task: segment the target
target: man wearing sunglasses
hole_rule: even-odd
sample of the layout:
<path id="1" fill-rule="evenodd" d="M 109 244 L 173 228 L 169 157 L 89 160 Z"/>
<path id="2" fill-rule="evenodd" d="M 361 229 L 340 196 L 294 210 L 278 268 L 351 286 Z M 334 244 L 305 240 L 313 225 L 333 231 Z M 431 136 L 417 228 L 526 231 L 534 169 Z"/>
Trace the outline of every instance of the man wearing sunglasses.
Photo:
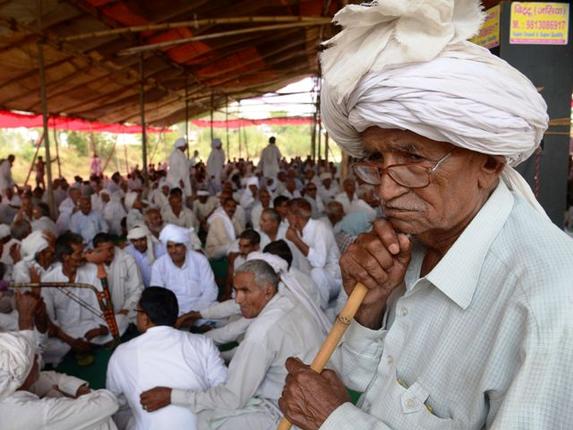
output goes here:
<path id="1" fill-rule="evenodd" d="M 383 2 L 345 7 L 335 19 L 345 27 L 323 54 L 322 118 L 331 137 L 360 162 L 354 165 L 355 175 L 376 187 L 386 219 L 376 220 L 371 232 L 361 235 L 340 259 L 344 289 L 350 295 L 358 281 L 369 289 L 330 365 L 337 371 L 312 372 L 307 364 L 291 358 L 285 364 L 290 373 L 279 404 L 286 417 L 300 429 L 364 429 L 377 430 L 426 429 L 532 429 L 569 428 L 573 419 L 570 388 L 573 383 L 573 288 L 573 242 L 549 220 L 525 181 L 512 167 L 527 159 L 537 148 L 548 125 L 547 106 L 528 78 L 486 50 L 466 41 L 478 29 L 482 18 L 478 1 L 417 1 Z M 345 387 L 364 393 L 356 406 L 351 403 Z"/>

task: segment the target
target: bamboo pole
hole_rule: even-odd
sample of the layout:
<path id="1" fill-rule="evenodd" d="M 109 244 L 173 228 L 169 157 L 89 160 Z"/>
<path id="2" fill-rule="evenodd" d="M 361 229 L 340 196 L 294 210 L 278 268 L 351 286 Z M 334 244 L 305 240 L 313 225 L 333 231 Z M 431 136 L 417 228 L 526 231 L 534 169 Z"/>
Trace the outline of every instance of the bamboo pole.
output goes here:
<path id="1" fill-rule="evenodd" d="M 330 18 L 305 17 L 285 16 L 255 16 L 251 17 L 239 17 L 206 19 L 168 23 L 144 25 L 92 32 L 69 36 L 60 39 L 66 42 L 103 37 L 115 36 L 123 34 L 144 32 L 149 31 L 165 30 L 184 27 L 192 27 L 196 28 L 221 24 L 238 24 L 261 23 L 290 23 L 294 22 L 307 23 L 314 23 L 318 21 L 322 24 L 327 24 L 331 22 Z"/>
<path id="2" fill-rule="evenodd" d="M 328 160 L 329 144 L 329 135 L 327 131 L 325 134 L 325 153 L 324 155 L 326 163 L 328 164 Z"/>
<path id="3" fill-rule="evenodd" d="M 210 136 L 211 142 L 213 141 L 214 137 L 213 123 L 214 117 L 214 94 L 215 93 L 211 92 L 211 99 L 210 122 Z"/>
<path id="4" fill-rule="evenodd" d="M 336 319 L 335 322 L 317 354 L 311 364 L 311 369 L 318 373 L 322 372 L 326 366 L 330 358 L 334 352 L 364 299 L 368 291 L 367 287 L 358 282 L 350 295 L 347 302 Z M 280 423 L 277 430 L 289 430 L 292 424 L 284 417 Z"/>
<path id="5" fill-rule="evenodd" d="M 25 188 L 28 182 L 31 175 L 31 173 L 34 168 L 38 153 L 43 142 L 44 135 L 42 134 L 36 142 L 35 141 L 36 150 L 34 154 L 33 159 L 27 174 L 26 179 L 24 183 L 24 188 Z"/>
<path id="6" fill-rule="evenodd" d="M 226 133 L 226 147 L 227 151 L 226 156 L 227 154 L 227 159 L 230 159 L 230 154 L 229 135 L 229 131 L 228 118 L 229 114 L 228 107 L 228 96 L 226 96 L 226 107 L 225 111 Z"/>
<path id="7" fill-rule="evenodd" d="M 301 27 L 306 27 L 325 24 L 324 20 L 327 19 L 329 23 L 331 18 L 325 18 L 323 19 L 318 19 L 314 22 L 301 22 L 263 26 L 252 28 L 236 30 L 214 33 L 206 35 L 167 41 L 153 44 L 145 45 L 129 48 L 119 52 L 118 55 L 123 56 L 136 54 L 144 51 L 156 49 L 166 48 L 182 44 L 198 41 L 208 40 L 218 38 L 258 32 L 271 31 L 281 31 L 279 30 Z"/>
<path id="8" fill-rule="evenodd" d="M 143 169 L 144 184 L 147 188 L 148 184 L 148 177 L 147 154 L 147 138 L 146 133 L 145 110 L 145 91 L 144 68 L 144 54 L 140 54 L 139 61 L 140 87 L 140 103 L 141 125 L 142 153 Z"/>
<path id="9" fill-rule="evenodd" d="M 54 220 L 56 216 L 55 198 L 54 198 L 52 180 L 52 170 L 51 165 L 52 161 L 50 153 L 48 117 L 48 112 L 46 88 L 45 67 L 43 46 L 42 42 L 37 42 L 38 53 L 38 57 L 40 80 L 40 94 L 43 122 L 43 134 L 44 138 L 46 162 L 47 180 L 48 204 L 51 216 Z"/>
<path id="10" fill-rule="evenodd" d="M 189 98 L 188 92 L 189 88 L 188 75 L 186 75 L 185 86 L 185 138 L 187 145 L 189 145 L 189 103 L 188 96 Z M 187 150 L 187 155 L 188 161 L 190 158 L 190 150 L 188 146 Z"/>
<path id="11" fill-rule="evenodd" d="M 62 175 L 61 168 L 61 163 L 59 149 L 59 140 L 57 134 L 57 130 L 55 126 L 53 129 L 53 134 L 56 152 L 56 158 L 58 169 L 58 175 L 61 179 Z"/>

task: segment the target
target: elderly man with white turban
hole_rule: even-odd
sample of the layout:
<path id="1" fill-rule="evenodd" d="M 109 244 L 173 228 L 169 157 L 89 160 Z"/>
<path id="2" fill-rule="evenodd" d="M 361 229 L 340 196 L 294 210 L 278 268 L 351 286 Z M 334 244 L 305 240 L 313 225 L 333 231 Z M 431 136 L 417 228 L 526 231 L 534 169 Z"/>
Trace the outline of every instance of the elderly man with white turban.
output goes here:
<path id="1" fill-rule="evenodd" d="M 320 183 L 318 187 L 318 193 L 325 205 L 336 197 L 339 192 L 339 188 L 337 182 L 333 180 L 332 173 L 325 172 L 320 174 L 319 179 L 320 179 Z"/>
<path id="2" fill-rule="evenodd" d="M 218 288 L 215 281 L 213 272 L 206 257 L 202 254 L 193 250 L 191 246 L 190 230 L 168 223 L 161 232 L 160 239 L 167 249 L 167 254 L 160 257 L 153 263 L 150 285 L 163 287 L 172 290 L 178 298 L 180 315 L 193 310 L 199 311 L 207 307 L 216 301 L 218 293 Z"/>
<path id="3" fill-rule="evenodd" d="M 190 181 L 190 169 L 189 162 L 185 154 L 185 152 L 188 146 L 185 138 L 178 138 L 175 142 L 173 150 L 168 161 L 169 167 L 166 178 L 171 187 L 180 187 L 185 197 L 190 196 L 192 191 Z"/>
<path id="4" fill-rule="evenodd" d="M 283 292 L 279 288 L 280 277 L 265 260 L 257 259 L 245 262 L 237 271 L 234 278 L 235 299 L 244 318 L 253 319 L 229 366 L 228 377 L 225 383 L 201 392 L 174 388 L 160 387 L 144 392 L 141 396 L 141 403 L 150 411 L 172 404 L 186 407 L 199 414 L 201 422 L 200 428 L 215 428 L 221 430 L 247 429 L 252 430 L 274 429 L 280 417 L 277 404 L 286 374 L 284 363 L 285 358 L 293 355 L 308 361 L 316 353 L 324 335 L 312 314 L 291 295 Z"/>
<path id="5" fill-rule="evenodd" d="M 220 139 L 216 138 L 212 140 L 212 149 L 207 161 L 206 167 L 207 179 L 208 181 L 213 182 L 216 186 L 220 185 L 225 162 L 225 153 L 222 147 L 222 143 Z"/>
<path id="6" fill-rule="evenodd" d="M 0 333 L 0 428 L 5 430 L 42 429 L 75 430 L 112 430 L 117 429 L 110 416 L 118 410 L 117 400 L 113 394 L 105 390 L 91 391 L 86 382 L 77 378 L 54 372 L 40 372 L 35 347 L 34 334 L 30 329 L 17 332 Z"/>
<path id="7" fill-rule="evenodd" d="M 573 419 L 570 390 L 573 385 L 573 288 L 573 241 L 548 220 L 524 179 L 512 168 L 535 152 L 549 123 L 545 103 L 529 79 L 487 50 L 465 41 L 477 31 L 483 19 L 478 0 L 390 0 L 365 6 L 346 6 L 335 18 L 344 27 L 323 56 L 322 118 L 331 137 L 352 155 L 364 158 L 353 169 L 362 180 L 377 187 L 386 219 L 376 221 L 372 232 L 361 235 L 340 260 L 345 290 L 350 294 L 358 281 L 369 290 L 333 360 L 338 376 L 330 370 L 317 375 L 302 363 L 289 359 L 286 364 L 290 374 L 280 404 L 285 415 L 301 429 L 546 429 L 569 428 Z M 350 403 L 344 385 L 364 393 L 357 407 Z"/>

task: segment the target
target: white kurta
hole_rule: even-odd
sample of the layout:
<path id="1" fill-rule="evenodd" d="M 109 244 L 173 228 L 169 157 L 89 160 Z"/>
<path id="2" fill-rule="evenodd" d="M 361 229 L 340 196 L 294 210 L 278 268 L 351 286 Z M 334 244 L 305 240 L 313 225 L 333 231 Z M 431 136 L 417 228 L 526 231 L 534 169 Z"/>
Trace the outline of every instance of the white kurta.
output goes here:
<path id="1" fill-rule="evenodd" d="M 210 196 L 205 203 L 201 203 L 198 199 L 193 202 L 193 211 L 199 223 L 205 221 L 218 206 L 219 202 L 217 198 L 213 196 Z"/>
<path id="2" fill-rule="evenodd" d="M 325 310 L 329 302 L 337 297 L 340 291 L 341 285 L 341 276 L 339 263 L 340 253 L 331 227 L 322 221 L 318 220 L 309 219 L 302 232 L 302 239 L 310 249 L 307 258 L 312 267 L 311 272 L 311 277 L 318 287 L 321 298 L 321 308 Z"/>
<path id="3" fill-rule="evenodd" d="M 205 250 L 209 258 L 220 258 L 226 256 L 236 240 L 236 235 L 239 228 L 220 207 L 208 220 L 209 225 L 209 229 L 206 240 Z"/>
<path id="4" fill-rule="evenodd" d="M 97 390 L 81 396 L 77 399 L 66 397 L 54 390 L 45 391 L 55 385 L 68 395 L 74 395 L 78 387 L 78 379 L 53 372 L 41 372 L 39 380 L 32 386 L 30 391 L 17 391 L 7 398 L 0 402 L 0 429 L 5 430 L 30 430 L 34 429 L 51 430 L 113 430 L 117 429 L 111 418 L 118 408 L 117 400 L 113 394 L 106 390 Z"/>
<path id="5" fill-rule="evenodd" d="M 127 231 L 131 230 L 133 228 L 137 225 L 145 225 L 145 219 L 143 214 L 140 210 L 135 208 L 131 208 L 127 214 L 126 221 L 126 225 Z"/>
<path id="6" fill-rule="evenodd" d="M 163 207 L 161 211 L 162 218 L 165 224 L 174 224 L 178 226 L 188 228 L 192 227 L 197 230 L 198 224 L 197 219 L 192 211 L 186 207 L 183 207 L 178 215 L 175 215 L 170 205 L 168 205 Z"/>
<path id="7" fill-rule="evenodd" d="M 75 301 L 66 296 L 64 291 L 68 291 L 79 297 L 94 309 L 101 313 L 98 301 L 94 291 L 87 288 L 65 288 L 56 288 L 42 288 L 42 294 L 50 319 L 66 333 L 74 338 L 79 338 L 84 336 L 86 332 L 101 325 L 107 326 L 105 321 L 92 313 Z M 101 284 L 97 276 L 97 267 L 89 262 L 78 268 L 74 282 L 92 285 L 101 292 Z M 46 282 L 57 282 L 68 283 L 69 279 L 63 272 L 61 263 L 56 263 L 52 269 L 41 279 Z M 127 328 L 128 323 L 126 318 L 120 315 L 115 315 L 121 335 Z M 110 334 L 94 338 L 91 342 L 101 344 L 109 342 L 112 338 Z"/>
<path id="8" fill-rule="evenodd" d="M 78 211 L 72 215 L 70 222 L 70 229 L 72 232 L 82 236 L 85 244 L 90 244 L 96 234 L 101 233 L 106 233 L 110 230 L 107 223 L 99 212 L 92 211 L 87 215 L 80 211 Z"/>
<path id="9" fill-rule="evenodd" d="M 106 204 L 103 210 L 103 214 L 104 218 L 109 225 L 109 233 L 120 236 L 122 233 L 121 221 L 127 214 L 122 204 L 119 200 L 119 196 L 118 195 L 112 196 L 111 200 Z"/>
<path id="10" fill-rule="evenodd" d="M 181 180 L 183 183 L 183 189 L 182 187 L 183 195 L 186 197 L 191 195 L 190 172 L 188 160 L 184 152 L 177 148 L 175 148 L 172 152 L 168 160 L 169 166 L 166 179 L 172 188 L 177 187 L 181 188 Z"/>
<path id="11" fill-rule="evenodd" d="M 14 182 L 12 178 L 11 165 L 8 159 L 5 159 L 0 165 L 0 193 L 4 194 L 6 188 L 10 188 L 14 186 Z"/>
<path id="12" fill-rule="evenodd" d="M 204 336 L 183 332 L 167 326 L 150 327 L 145 333 L 127 343 L 120 345 L 113 354 L 108 364 L 106 388 L 117 395 L 121 405 L 126 402 L 131 412 L 131 416 L 125 429 L 130 430 L 181 429 L 196 430 L 197 417 L 189 408 L 171 405 L 150 414 L 141 408 L 140 396 L 142 392 L 158 386 L 168 386 L 178 389 L 204 391 L 226 381 L 227 370 L 214 343 Z"/>
<path id="13" fill-rule="evenodd" d="M 213 428 L 226 429 L 244 429 L 250 417 L 257 416 L 256 423 L 248 430 L 270 429 L 280 418 L 277 402 L 281 395 L 287 373 L 284 364 L 287 358 L 291 356 L 297 357 L 308 363 L 314 356 L 323 340 L 323 335 L 316 325 L 311 315 L 288 295 L 279 293 L 269 301 L 261 312 L 250 325 L 230 364 L 227 382 L 204 392 L 173 390 L 171 398 L 173 404 L 190 407 L 193 412 L 198 413 L 204 411 L 202 419 L 206 420 Z"/>
<path id="14" fill-rule="evenodd" d="M 42 217 L 38 219 L 31 222 L 32 231 L 48 231 L 57 236 L 58 232 L 56 224 L 52 219 L 46 216 L 42 216 Z"/>
<path id="15" fill-rule="evenodd" d="M 173 262 L 168 254 L 164 255 L 156 260 L 152 267 L 151 286 L 160 286 L 172 290 L 177 297 L 179 305 L 179 315 L 193 310 L 200 311 L 216 301 L 218 293 L 218 288 L 215 282 L 214 275 L 207 259 L 203 254 L 191 250 L 187 250 L 185 261 L 182 267 L 177 267 Z"/>
<path id="16" fill-rule="evenodd" d="M 132 320 L 135 316 L 135 309 L 144 287 L 142 278 L 135 260 L 132 255 L 115 246 L 114 257 L 110 266 L 105 266 L 109 288 L 111 293 L 114 310 L 116 313 L 123 309 L 130 310 L 128 315 Z"/>
<path id="17" fill-rule="evenodd" d="M 274 144 L 269 144 L 262 150 L 261 154 L 258 168 L 262 171 L 264 177 L 269 178 L 276 178 L 279 171 L 279 163 L 282 156 L 278 147 Z"/>
<path id="18" fill-rule="evenodd" d="M 224 168 L 225 160 L 225 154 L 223 149 L 212 149 L 207 161 L 206 170 L 207 175 L 208 179 L 214 178 L 217 183 L 220 183 L 222 174 Z"/>
<path id="19" fill-rule="evenodd" d="M 363 200 L 359 198 L 355 195 L 350 200 L 346 192 L 343 192 L 338 194 L 335 198 L 335 200 L 341 203 L 343 207 L 346 214 L 354 212 L 366 212 L 370 213 L 375 210 L 371 207 Z"/>

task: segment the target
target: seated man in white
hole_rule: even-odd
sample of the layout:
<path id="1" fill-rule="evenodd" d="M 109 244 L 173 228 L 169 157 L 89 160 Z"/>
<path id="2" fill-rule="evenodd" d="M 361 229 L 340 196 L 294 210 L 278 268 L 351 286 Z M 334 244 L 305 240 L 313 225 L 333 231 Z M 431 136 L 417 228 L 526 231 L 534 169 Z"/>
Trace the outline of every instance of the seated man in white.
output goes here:
<path id="1" fill-rule="evenodd" d="M 274 429 L 281 417 L 277 403 L 285 381 L 286 371 L 284 364 L 287 357 L 294 356 L 308 362 L 315 354 L 323 339 L 323 335 L 313 316 L 291 296 L 278 291 L 279 277 L 267 262 L 260 260 L 251 260 L 242 265 L 235 274 L 234 287 L 242 315 L 246 318 L 254 318 L 230 363 L 227 382 L 203 392 L 158 387 L 141 394 L 141 402 L 150 412 L 171 404 L 185 406 L 198 413 L 203 428 L 215 428 L 221 430 L 263 430 Z"/>
<path id="2" fill-rule="evenodd" d="M 168 201 L 169 205 L 162 207 L 161 214 L 164 222 L 187 228 L 192 227 L 196 229 L 198 228 L 198 223 L 194 213 L 190 209 L 186 207 L 183 198 L 183 191 L 179 188 L 172 188 L 170 191 Z"/>
<path id="3" fill-rule="evenodd" d="M 45 302 L 48 315 L 54 326 L 52 330 L 61 342 L 53 342 L 59 347 L 47 351 L 50 357 L 49 362 L 57 363 L 70 348 L 78 352 L 85 352 L 91 349 L 92 344 L 102 345 L 112 340 L 109 330 L 103 317 L 94 291 L 88 288 L 70 287 L 62 288 L 42 288 L 42 296 Z M 97 268 L 95 264 L 85 262 L 83 253 L 84 247 L 82 237 L 69 232 L 58 237 L 56 244 L 56 258 L 57 262 L 49 272 L 44 275 L 42 281 L 48 282 L 88 284 L 101 291 L 101 282 L 97 276 Z M 129 323 L 124 315 L 115 314 L 120 334 L 124 333 Z M 69 295 L 79 298 L 86 306 L 69 297 Z"/>
<path id="4" fill-rule="evenodd" d="M 103 232 L 107 233 L 109 229 L 107 223 L 100 213 L 92 210 L 91 201 L 90 197 L 84 196 L 79 198 L 79 210 L 72 215 L 70 223 L 70 230 L 74 233 L 81 235 L 85 244 L 90 244 L 96 234 Z"/>
<path id="5" fill-rule="evenodd" d="M 99 251 L 106 251 L 106 256 L 104 263 L 108 282 L 115 313 L 127 316 L 131 323 L 135 321 L 135 308 L 144 287 L 141 275 L 135 259 L 129 254 L 123 250 L 115 246 L 111 235 L 104 233 L 100 233 L 94 237 L 93 242 L 94 248 Z"/>
<path id="6" fill-rule="evenodd" d="M 206 337 L 177 330 L 174 326 L 179 312 L 177 299 L 172 291 L 158 286 L 145 289 L 138 304 L 137 315 L 137 326 L 142 335 L 118 347 L 110 359 L 107 371 L 106 387 L 119 398 L 120 410 L 114 418 L 119 428 L 133 430 L 176 429 L 197 430 L 197 417 L 189 408 L 172 405 L 151 414 L 141 407 L 139 396 L 141 392 L 159 385 L 166 385 L 185 390 L 203 391 L 225 382 L 227 374 L 227 370 L 213 342 Z"/>
<path id="7" fill-rule="evenodd" d="M 143 281 L 144 287 L 149 287 L 150 285 L 152 265 L 158 257 L 164 255 L 166 251 L 164 246 L 162 246 L 160 242 L 153 241 L 152 234 L 145 225 L 138 225 L 129 230 L 127 237 L 129 243 L 124 251 L 134 258 L 137 265 Z"/>
<path id="8" fill-rule="evenodd" d="M 206 241 L 205 250 L 209 258 L 220 258 L 226 256 L 236 239 L 238 233 L 233 222 L 233 218 L 238 204 L 231 198 L 227 198 L 222 202 L 222 206 L 215 210 L 208 220 L 209 228 Z"/>
<path id="9" fill-rule="evenodd" d="M 311 219 L 311 206 L 305 199 L 294 199 L 289 202 L 289 220 L 290 226 L 286 233 L 286 237 L 306 256 L 312 267 L 310 274 L 319 289 L 321 300 L 321 308 L 325 311 L 330 302 L 336 299 L 340 292 L 342 283 L 340 270 L 338 262 L 340 257 L 340 253 L 331 227 L 323 221 Z"/>
<path id="10" fill-rule="evenodd" d="M 218 288 L 215 281 L 213 272 L 206 257 L 202 254 L 189 248 L 190 240 L 189 230 L 168 223 L 163 229 L 160 235 L 160 239 L 165 245 L 168 253 L 157 259 L 152 267 L 152 271 L 150 285 L 164 287 L 173 291 L 177 297 L 181 314 L 194 310 L 199 311 L 207 307 L 216 301 L 218 293 Z"/>
<path id="11" fill-rule="evenodd" d="M 115 396 L 106 390 L 91 391 L 86 382 L 76 378 L 54 372 L 40 372 L 34 332 L 34 315 L 38 301 L 30 295 L 25 306 L 20 306 L 19 331 L 7 333 L 0 333 L 0 429 L 5 430 L 44 429 L 73 430 L 116 430 L 111 416 L 118 408 Z"/>

